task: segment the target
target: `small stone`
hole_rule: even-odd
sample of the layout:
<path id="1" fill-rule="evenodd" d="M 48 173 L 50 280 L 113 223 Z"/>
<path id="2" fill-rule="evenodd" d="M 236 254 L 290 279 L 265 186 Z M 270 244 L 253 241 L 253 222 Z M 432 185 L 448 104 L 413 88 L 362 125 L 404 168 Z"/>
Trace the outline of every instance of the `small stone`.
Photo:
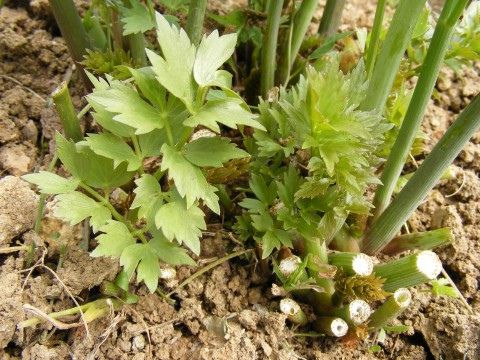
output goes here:
<path id="1" fill-rule="evenodd" d="M 134 337 L 132 341 L 132 350 L 135 351 L 140 351 L 144 349 L 145 347 L 145 339 L 143 335 L 138 335 Z"/>

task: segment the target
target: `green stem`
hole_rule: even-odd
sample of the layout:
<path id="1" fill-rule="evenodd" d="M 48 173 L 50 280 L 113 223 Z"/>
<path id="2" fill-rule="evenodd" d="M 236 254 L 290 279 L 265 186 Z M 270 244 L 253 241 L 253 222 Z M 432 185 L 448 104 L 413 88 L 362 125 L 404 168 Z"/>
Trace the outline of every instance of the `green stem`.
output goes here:
<path id="1" fill-rule="evenodd" d="M 367 276 L 371 274 L 373 270 L 373 260 L 370 256 L 360 253 L 336 252 L 338 253 L 331 253 L 328 258 L 330 264 L 336 266 L 340 268 L 348 275 L 354 275 Z"/>
<path id="2" fill-rule="evenodd" d="M 386 0 L 378 0 L 375 15 L 373 26 L 371 33 L 369 44 L 365 57 L 366 59 L 366 69 L 369 79 L 372 72 L 379 45 L 379 40 L 383 22 L 384 14 L 385 10 Z"/>
<path id="3" fill-rule="evenodd" d="M 126 37 L 131 56 L 133 60 L 136 67 L 143 67 L 147 65 L 147 61 L 145 49 L 145 41 L 143 33 L 134 33 L 136 34 L 131 34 Z"/>
<path id="4" fill-rule="evenodd" d="M 329 37 L 337 32 L 338 28 L 340 24 L 344 6 L 345 4 L 345 0 L 327 0 L 319 27 L 318 32 L 321 35 L 325 37 Z"/>
<path id="5" fill-rule="evenodd" d="M 279 68 L 281 83 L 287 84 L 290 77 L 291 68 L 295 61 L 314 14 L 318 5 L 318 0 L 303 0 L 293 19 L 291 26 L 291 37 L 289 37 L 288 52 L 287 56 L 283 56 L 280 60 L 281 62 Z"/>
<path id="6" fill-rule="evenodd" d="M 132 135 L 131 138 L 134 149 L 134 151 L 137 157 L 141 160 L 143 159 L 143 158 L 138 140 L 137 136 L 136 135 Z M 142 163 L 139 169 L 139 172 L 142 176 L 144 173 L 143 163 Z"/>
<path id="7" fill-rule="evenodd" d="M 319 317 L 313 324 L 315 330 L 322 333 L 335 337 L 344 337 L 347 333 L 349 328 L 347 323 L 342 319 L 338 317 Z"/>
<path id="8" fill-rule="evenodd" d="M 355 299 L 346 306 L 339 308 L 335 309 L 332 313 L 332 315 L 337 316 L 341 318 L 346 321 L 350 325 L 354 325 L 354 326 L 362 324 L 366 322 L 371 314 L 371 308 L 369 304 L 363 300 L 359 299 Z"/>
<path id="9" fill-rule="evenodd" d="M 207 0 L 196 0 L 190 2 L 187 22 L 186 27 L 186 31 L 190 39 L 194 45 L 198 45 L 201 40 L 203 32 L 203 27 L 206 10 L 207 4 Z"/>
<path id="10" fill-rule="evenodd" d="M 262 96 L 266 98 L 270 90 L 275 86 L 276 55 L 278 36 L 284 0 L 269 0 L 268 4 L 266 33 L 264 39 L 263 49 L 261 59 L 261 88 Z"/>
<path id="11" fill-rule="evenodd" d="M 400 288 L 406 288 L 414 286 L 434 280 L 438 276 L 442 269 L 442 265 L 440 260 L 436 254 L 431 251 L 427 250 L 418 253 L 410 255 L 376 266 L 374 270 L 376 276 L 386 279 L 382 287 L 388 292 L 392 292 Z"/>
<path id="12" fill-rule="evenodd" d="M 441 228 L 436 230 L 406 234 L 394 238 L 382 251 L 382 253 L 391 256 L 410 250 L 429 250 L 452 243 L 453 235 L 449 228 Z"/>
<path id="13" fill-rule="evenodd" d="M 281 312 L 285 314 L 292 323 L 302 326 L 307 324 L 308 320 L 305 314 L 297 302 L 289 298 L 285 298 L 280 301 L 280 308 Z"/>
<path id="14" fill-rule="evenodd" d="M 80 123 L 75 110 L 73 104 L 68 87 L 67 83 L 64 81 L 52 94 L 52 98 L 61 121 L 67 139 L 71 139 L 75 142 L 81 141 L 83 138 L 83 133 L 81 128 Z"/>
<path id="15" fill-rule="evenodd" d="M 409 181 L 378 219 L 373 223 L 362 244 L 363 252 L 373 254 L 383 249 L 397 233 L 413 212 L 424 199 L 468 141 L 475 133 L 480 126 L 480 97 L 478 94 L 462 112 L 429 154 Z"/>
<path id="16" fill-rule="evenodd" d="M 44 213 L 45 203 L 47 196 L 46 194 L 41 194 L 40 197 L 35 221 L 34 230 L 37 234 L 39 234 L 41 230 L 41 223 L 43 216 Z M 56 163 L 58 160 L 58 155 L 55 153 L 48 167 L 48 171 L 52 172 L 55 167 Z M 32 242 L 32 246 L 35 246 L 34 242 Z"/>
<path id="17" fill-rule="evenodd" d="M 371 316 L 368 325 L 371 330 L 377 330 L 387 325 L 391 321 L 395 319 L 396 317 L 408 307 L 411 301 L 411 295 L 408 289 L 403 288 L 396 290 L 394 294 L 387 299 Z"/>
<path id="18" fill-rule="evenodd" d="M 384 210 L 387 207 L 400 175 L 407 157 L 410 151 L 421 124 L 427 105 L 432 93 L 452 35 L 456 24 L 466 5 L 469 0 L 447 0 L 438 21 L 415 89 L 406 114 L 398 135 L 389 155 L 382 174 L 381 181 L 383 185 L 379 185 L 376 192 L 374 202 L 375 209 L 374 218 L 379 216 Z"/>
<path id="19" fill-rule="evenodd" d="M 53 13 L 62 35 L 73 59 L 78 64 L 82 62 L 87 49 L 90 47 L 88 36 L 83 26 L 82 21 L 78 13 L 73 0 L 49 0 L 50 5 Z"/>
<path id="20" fill-rule="evenodd" d="M 425 5 L 426 0 L 401 0 L 394 15 L 383 45 L 377 60 L 375 64 L 365 99 L 362 105 L 363 110 L 369 111 L 374 110 L 382 112 L 397 73 L 402 58 L 405 52 L 407 46 L 413 34 L 414 29 L 418 19 Z"/>

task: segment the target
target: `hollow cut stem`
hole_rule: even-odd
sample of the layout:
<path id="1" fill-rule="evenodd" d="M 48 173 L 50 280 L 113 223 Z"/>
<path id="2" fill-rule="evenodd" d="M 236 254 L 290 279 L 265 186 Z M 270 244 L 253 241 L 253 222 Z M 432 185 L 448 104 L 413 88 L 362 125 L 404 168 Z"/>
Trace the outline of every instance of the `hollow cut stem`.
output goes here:
<path id="1" fill-rule="evenodd" d="M 387 325 L 391 321 L 398 317 L 410 304 L 411 300 L 411 294 L 409 290 L 404 288 L 400 288 L 395 291 L 394 294 L 387 299 L 371 316 L 368 325 L 371 330 L 377 330 Z"/>
<path id="2" fill-rule="evenodd" d="M 391 261 L 385 264 L 377 265 L 374 269 L 375 274 L 380 277 L 386 279 L 383 286 L 386 291 L 392 292 L 400 288 L 406 288 L 418 285 L 433 280 L 439 275 L 442 270 L 442 265 L 440 260 L 434 252 L 427 250 L 415 254 L 409 255 L 399 259 Z"/>
<path id="3" fill-rule="evenodd" d="M 362 299 L 357 299 L 350 302 L 347 306 L 333 310 L 333 315 L 340 317 L 348 323 L 355 325 L 359 325 L 365 323 L 371 315 L 372 311 L 370 305 Z"/>
<path id="4" fill-rule="evenodd" d="M 369 256 L 365 254 L 359 253 L 338 252 L 329 254 L 329 264 L 339 267 L 348 275 L 354 275 L 367 276 L 371 274 L 373 270 L 373 259 Z"/>
<path id="5" fill-rule="evenodd" d="M 322 333 L 335 337 L 342 337 L 346 335 L 348 331 L 349 327 L 346 321 L 338 317 L 319 317 L 313 324 L 315 330 Z"/>
<path id="6" fill-rule="evenodd" d="M 75 110 L 73 104 L 68 87 L 67 82 L 64 81 L 52 94 L 52 98 L 55 104 L 56 109 L 58 113 L 67 139 L 70 139 L 76 142 L 83 140 L 83 133 L 80 126 L 80 123 Z"/>
<path id="7" fill-rule="evenodd" d="M 285 298 L 280 301 L 280 311 L 285 314 L 290 321 L 295 324 L 300 325 L 305 325 L 307 322 L 307 318 L 305 314 L 297 302 L 289 298 Z"/>

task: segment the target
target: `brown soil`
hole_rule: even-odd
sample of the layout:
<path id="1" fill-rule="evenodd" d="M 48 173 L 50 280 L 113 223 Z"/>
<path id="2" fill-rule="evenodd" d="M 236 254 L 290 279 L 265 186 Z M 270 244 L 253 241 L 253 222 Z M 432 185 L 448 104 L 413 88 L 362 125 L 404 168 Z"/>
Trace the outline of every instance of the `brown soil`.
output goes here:
<path id="1" fill-rule="evenodd" d="M 416 291 L 414 306 L 398 320 L 412 327 L 410 334 L 389 336 L 379 353 L 367 351 L 372 342 L 353 344 L 329 339 L 295 336 L 296 332 L 277 311 L 278 303 L 267 287 L 253 282 L 254 268 L 236 260 L 225 263 L 192 282 L 174 296 L 176 302 L 173 306 L 157 295 L 149 295 L 143 286 L 135 289 L 140 298 L 138 304 L 125 306 L 108 317 L 90 324 L 87 330 L 83 327 L 67 330 L 55 330 L 48 323 L 31 330 L 17 330 L 17 324 L 28 317 L 23 308 L 23 304 L 29 304 L 45 312 L 58 311 L 74 306 L 70 293 L 80 302 L 94 299 L 103 280 L 113 278 L 118 269 L 117 262 L 92 258 L 78 246 L 82 229 L 64 224 L 46 214 L 40 236 L 31 231 L 35 217 L 37 197 L 18 176 L 44 166 L 48 161 L 48 148 L 44 146 L 59 127 L 57 115 L 49 105 L 48 96 L 58 83 L 71 73 L 71 62 L 44 0 L 9 1 L 0 11 L 0 152 L 0 185 L 0 248 L 19 245 L 37 247 L 35 258 L 29 259 L 24 248 L 14 253 L 0 255 L 0 272 L 3 288 L 0 292 L 0 358 L 5 359 L 193 359 L 480 359 L 480 294 L 478 290 L 480 275 L 480 178 L 480 132 L 468 145 L 455 162 L 456 178 L 440 183 L 407 223 L 411 231 L 450 226 L 455 234 L 454 244 L 438 250 L 447 270 L 474 311 L 474 316 L 458 299 L 432 298 L 422 287 Z M 428 135 L 428 150 L 480 87 L 480 67 L 459 74 L 445 69 L 437 85 L 437 94 L 430 104 L 423 128 Z M 373 1 L 349 0 L 344 20 L 345 28 L 371 25 L 374 13 Z M 203 239 L 201 264 L 231 251 L 236 245 L 227 238 L 217 236 Z M 173 287 L 196 270 L 181 266 L 175 283 L 163 284 L 166 289 Z M 73 86 L 74 100 L 79 109 L 82 104 L 80 86 Z M 26 272 L 34 262 L 43 265 Z"/>

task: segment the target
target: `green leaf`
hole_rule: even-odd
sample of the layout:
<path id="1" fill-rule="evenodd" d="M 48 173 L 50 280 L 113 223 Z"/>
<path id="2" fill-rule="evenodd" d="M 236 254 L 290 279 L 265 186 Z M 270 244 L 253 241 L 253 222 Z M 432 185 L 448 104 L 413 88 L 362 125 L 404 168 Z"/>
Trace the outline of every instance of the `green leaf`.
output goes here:
<path id="1" fill-rule="evenodd" d="M 265 128 L 259 122 L 255 120 L 256 116 L 242 107 L 240 101 L 232 98 L 207 102 L 196 114 L 187 119 L 183 124 L 187 126 L 194 127 L 202 125 L 220 134 L 219 122 L 231 128 L 235 128 L 239 125 L 244 125 L 265 131 Z"/>
<path id="2" fill-rule="evenodd" d="M 135 135 L 135 128 L 129 126 L 118 122 L 113 119 L 117 115 L 106 110 L 105 107 L 99 104 L 90 98 L 88 101 L 89 103 L 95 111 L 92 114 L 95 121 L 99 124 L 105 129 L 114 134 L 118 136 L 125 137 L 129 137 Z"/>
<path id="3" fill-rule="evenodd" d="M 99 235 L 95 238 L 98 244 L 94 251 L 91 254 L 92 257 L 108 256 L 109 257 L 120 257 L 124 249 L 129 246 L 135 244 L 135 240 L 132 236 L 127 227 L 122 223 L 118 221 L 110 220 L 107 224 L 100 227 L 99 230 L 104 233 Z"/>
<path id="4" fill-rule="evenodd" d="M 142 160 L 134 152 L 129 145 L 128 145 L 120 138 L 112 134 L 106 133 L 102 133 L 98 134 L 89 134 L 85 140 L 89 147 L 97 154 L 113 160 L 114 168 L 115 168 L 123 162 L 125 161 L 128 163 L 127 167 L 127 171 L 136 171 L 142 164 Z"/>
<path id="5" fill-rule="evenodd" d="M 204 35 L 203 39 L 198 48 L 196 55 L 193 72 L 196 82 L 201 86 L 207 86 L 215 82 L 216 74 L 217 69 L 230 58 L 234 51 L 237 39 L 237 33 L 220 36 L 217 30 L 215 30 L 208 36 Z"/>
<path id="6" fill-rule="evenodd" d="M 195 165 L 202 167 L 222 167 L 223 163 L 233 159 L 249 157 L 249 154 L 243 150 L 238 148 L 226 138 L 218 137 L 201 137 L 185 145 L 185 158 Z"/>
<path id="7" fill-rule="evenodd" d="M 145 174 L 134 182 L 137 186 L 134 191 L 136 195 L 131 205 L 131 209 L 140 208 L 138 214 L 138 218 L 147 218 L 153 208 L 157 205 L 158 201 L 163 201 L 163 199 L 160 185 L 155 177 L 149 174 Z"/>
<path id="8" fill-rule="evenodd" d="M 156 129 L 161 129 L 164 125 L 163 118 L 158 110 L 143 100 L 137 92 L 129 86 L 119 83 L 112 87 L 106 90 L 98 90 L 87 96 L 87 100 L 92 101 L 103 106 L 107 111 L 118 114 L 112 118 L 118 122 L 129 126 L 136 129 L 135 134 L 144 134 Z"/>
<path id="9" fill-rule="evenodd" d="M 110 189 L 122 186 L 131 180 L 134 176 L 134 172 L 127 172 L 127 164 L 123 163 L 115 168 L 112 160 L 96 154 L 88 146 L 77 146 L 72 142 L 65 139 L 61 134 L 57 132 L 56 136 L 57 154 L 65 167 L 74 177 L 78 178 L 86 184 L 95 188 Z"/>
<path id="10" fill-rule="evenodd" d="M 150 102 L 153 105 L 158 109 L 162 110 L 167 107 L 167 101 L 165 88 L 162 87 L 156 78 L 155 74 L 149 66 L 145 68 L 137 69 L 129 68 L 130 73 L 131 73 L 135 80 L 135 83 L 142 93 Z"/>
<path id="11" fill-rule="evenodd" d="M 432 294 L 436 296 L 445 296 L 454 298 L 458 298 L 460 296 L 459 295 L 456 290 L 452 287 L 449 280 L 445 278 L 439 278 L 441 279 L 434 280 L 431 282 L 432 288 Z"/>
<path id="12" fill-rule="evenodd" d="M 151 247 L 160 260 L 166 263 L 173 265 L 187 265 L 194 266 L 195 262 L 186 252 L 186 250 L 181 248 L 173 243 L 169 241 L 163 236 L 156 236 L 148 243 Z"/>
<path id="13" fill-rule="evenodd" d="M 120 265 L 124 267 L 124 270 L 130 280 L 131 277 L 137 267 L 137 282 L 145 281 L 144 282 L 151 293 L 153 293 L 157 288 L 160 271 L 158 259 L 151 247 L 147 244 L 134 244 L 125 248 L 122 253 L 120 259 Z"/>
<path id="14" fill-rule="evenodd" d="M 187 208 L 190 208 L 197 199 L 202 199 L 209 208 L 216 213 L 219 214 L 220 211 L 218 201 L 218 197 L 215 193 L 216 189 L 214 186 L 209 185 L 202 171 L 187 160 L 183 155 L 167 144 L 164 144 L 161 149 L 163 156 L 161 167 L 162 171 L 168 170 L 170 176 L 174 181 L 179 194 L 183 197 L 185 197 L 187 202 Z"/>
<path id="15" fill-rule="evenodd" d="M 276 185 L 273 181 L 268 185 L 262 175 L 252 174 L 251 178 L 249 182 L 249 186 L 259 200 L 266 205 L 269 205 L 273 203 L 277 196 Z"/>
<path id="16" fill-rule="evenodd" d="M 183 29 L 177 29 L 174 25 L 170 25 L 166 19 L 160 14 L 156 12 L 157 32 L 157 36 L 162 52 L 163 58 L 152 51 L 147 49 L 147 55 L 151 63 L 158 80 L 168 91 L 189 105 L 193 104 L 195 96 L 194 93 L 194 83 L 192 73 L 195 57 L 195 47 L 190 41 L 187 35 Z"/>
<path id="17" fill-rule="evenodd" d="M 78 179 L 72 178 L 67 179 L 50 172 L 45 171 L 41 171 L 38 173 L 28 174 L 22 176 L 22 180 L 23 179 L 38 186 L 41 193 L 46 194 L 59 194 L 73 192 L 78 186 L 80 182 Z"/>
<path id="18" fill-rule="evenodd" d="M 77 191 L 69 193 L 56 195 L 57 204 L 54 209 L 54 216 L 69 222 L 71 225 L 75 225 L 89 217 L 90 217 L 90 223 L 94 232 L 98 231 L 100 227 L 104 225 L 107 221 L 111 219 L 111 213 L 106 207 L 83 194 Z"/>
<path id="19" fill-rule="evenodd" d="M 275 230 L 270 230 L 266 232 L 262 238 L 262 258 L 265 259 L 271 254 L 274 249 L 280 249 L 281 245 L 292 247 L 291 240 L 287 232 L 277 229 L 273 229 Z"/>
<path id="20" fill-rule="evenodd" d="M 191 206 L 187 209 L 183 202 L 179 201 L 175 201 L 163 205 L 158 211 L 155 217 L 155 222 L 158 228 L 161 229 L 166 238 L 171 241 L 175 239 L 181 244 L 183 243 L 197 255 L 200 253 L 200 243 L 199 239 L 202 235 L 201 230 L 205 230 L 206 226 L 204 218 L 204 213 L 195 205 Z"/>
<path id="21" fill-rule="evenodd" d="M 124 25 L 123 28 L 123 35 L 128 35 L 138 33 L 143 33 L 155 27 L 155 24 L 149 13 L 148 9 L 144 6 L 137 0 L 129 0 L 131 7 L 121 7 L 121 13 L 122 15 L 121 20 Z"/>

